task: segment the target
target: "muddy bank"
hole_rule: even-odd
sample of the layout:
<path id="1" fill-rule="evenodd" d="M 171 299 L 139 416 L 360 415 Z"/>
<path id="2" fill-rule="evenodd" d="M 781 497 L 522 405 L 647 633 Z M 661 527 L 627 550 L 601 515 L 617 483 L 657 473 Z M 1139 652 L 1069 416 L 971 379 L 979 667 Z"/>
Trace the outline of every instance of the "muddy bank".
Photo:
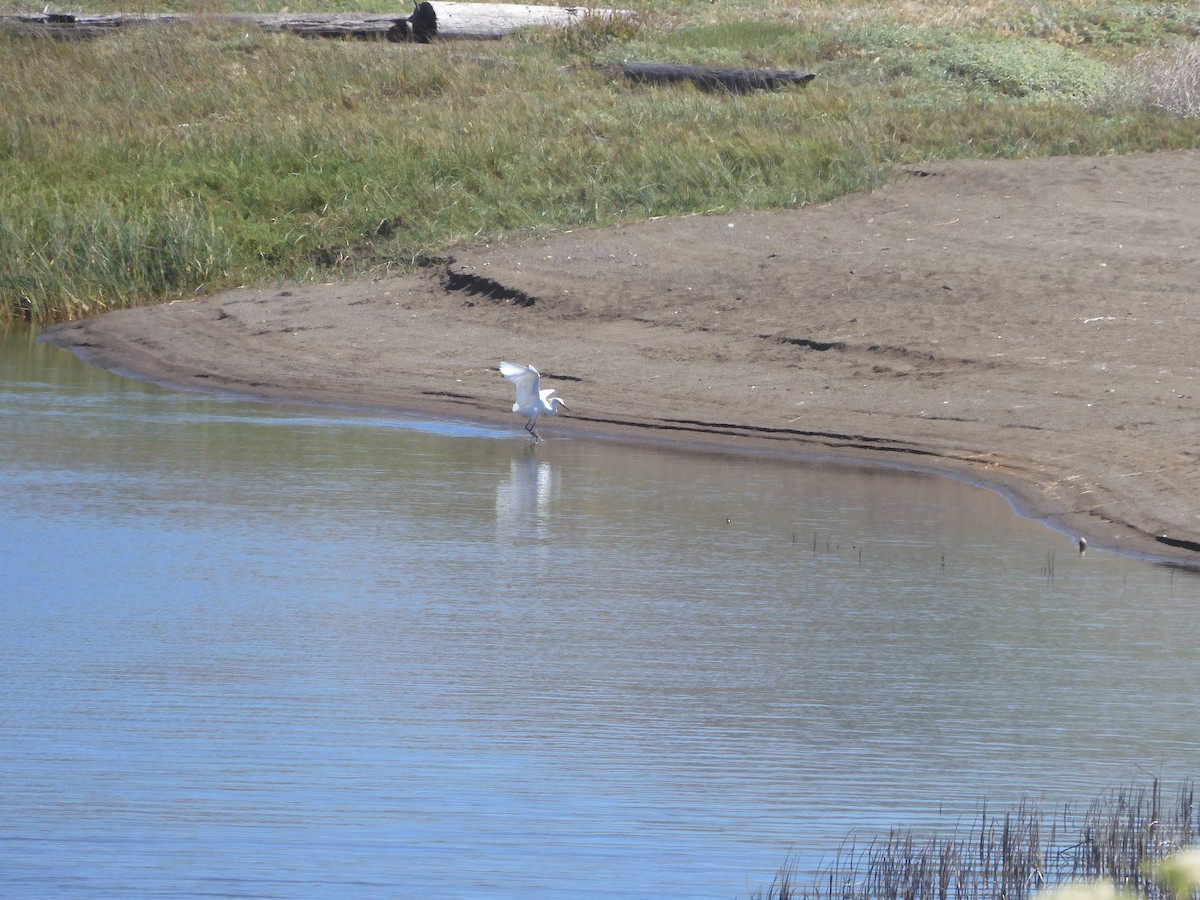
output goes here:
<path id="1" fill-rule="evenodd" d="M 535 364 L 570 403 L 572 413 L 544 422 L 542 433 L 584 432 L 820 456 L 853 457 L 971 477 L 1007 490 L 1024 510 L 1104 547 L 1200 564 L 1200 411 L 1197 361 L 1200 332 L 1193 309 L 1200 283 L 1200 152 L 1104 158 L 942 163 L 895 173 L 887 188 L 809 209 L 660 220 L 599 232 L 578 232 L 513 245 L 463 248 L 451 260 L 420 273 L 373 282 L 243 289 L 200 300 L 110 314 L 52 329 L 49 338 L 108 368 L 180 387 L 228 390 L 255 396 L 409 410 L 522 425 L 509 411 L 512 394 L 494 367 L 504 358 Z"/>

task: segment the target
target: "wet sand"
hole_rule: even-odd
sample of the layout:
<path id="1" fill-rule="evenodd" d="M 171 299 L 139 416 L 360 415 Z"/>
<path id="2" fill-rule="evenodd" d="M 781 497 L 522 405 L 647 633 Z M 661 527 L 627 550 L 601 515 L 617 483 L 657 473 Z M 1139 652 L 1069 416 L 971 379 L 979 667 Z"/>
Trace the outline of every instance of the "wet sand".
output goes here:
<path id="1" fill-rule="evenodd" d="M 969 478 L 1005 490 L 1022 511 L 1102 547 L 1200 565 L 1200 323 L 1192 305 L 1200 292 L 1200 152 L 1115 157 L 943 163 L 895 172 L 886 188 L 820 206 L 778 213 L 743 213 L 659 220 L 602 231 L 582 231 L 506 245 L 458 248 L 450 259 L 412 275 L 369 281 L 240 289 L 193 301 L 112 313 L 50 329 L 48 337 L 99 365 L 159 383 L 267 398 L 421 412 L 522 426 L 510 411 L 512 391 L 495 369 L 501 358 L 534 364 L 570 404 L 570 411 L 540 423 L 543 436 L 582 433 L 713 448 L 871 461 Z"/>

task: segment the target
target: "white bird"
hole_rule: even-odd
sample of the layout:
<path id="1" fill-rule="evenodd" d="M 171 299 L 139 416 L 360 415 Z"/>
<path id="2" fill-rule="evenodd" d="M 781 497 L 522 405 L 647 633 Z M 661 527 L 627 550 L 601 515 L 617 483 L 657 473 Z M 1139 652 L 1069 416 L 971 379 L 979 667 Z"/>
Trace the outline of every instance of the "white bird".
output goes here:
<path id="1" fill-rule="evenodd" d="M 516 401 L 512 408 L 514 412 L 528 419 L 524 429 L 529 432 L 534 442 L 541 441 L 535 430 L 536 420 L 543 415 L 553 415 L 561 408 L 568 408 L 561 397 L 551 396 L 556 392 L 552 389 L 540 390 L 540 375 L 537 369 L 532 366 L 501 361 L 499 368 L 502 375 L 516 385 Z"/>

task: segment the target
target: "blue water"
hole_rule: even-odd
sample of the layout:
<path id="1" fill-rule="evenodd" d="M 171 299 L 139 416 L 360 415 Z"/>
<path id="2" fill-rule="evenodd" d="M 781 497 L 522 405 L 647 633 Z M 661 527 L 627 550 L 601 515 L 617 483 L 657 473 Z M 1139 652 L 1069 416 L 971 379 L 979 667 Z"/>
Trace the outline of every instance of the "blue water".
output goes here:
<path id="1" fill-rule="evenodd" d="M 1067 537 L 1014 515 L 1003 498 L 979 488 L 923 475 L 721 455 L 673 453 L 547 435 L 535 450 L 520 429 L 251 403 L 159 389 L 88 368 L 66 353 L 14 334 L 0 342 L 0 692 L 0 896 L 145 896 L 734 897 L 765 888 L 786 857 L 815 868 L 848 835 L 954 822 L 1028 796 L 1079 800 L 1141 776 L 1194 777 L 1200 758 L 1194 703 L 1200 683 L 1200 583 L 1183 572 L 1096 552 L 1080 557 Z"/>

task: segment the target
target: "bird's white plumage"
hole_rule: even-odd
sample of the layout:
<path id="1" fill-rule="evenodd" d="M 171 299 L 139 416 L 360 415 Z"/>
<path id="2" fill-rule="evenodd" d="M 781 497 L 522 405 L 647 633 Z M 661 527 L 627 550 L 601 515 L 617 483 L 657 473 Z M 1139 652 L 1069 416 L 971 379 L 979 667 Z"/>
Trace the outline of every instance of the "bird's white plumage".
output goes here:
<path id="1" fill-rule="evenodd" d="M 535 415 L 541 399 L 539 391 L 540 383 L 540 374 L 535 367 L 507 362 L 501 362 L 500 367 L 501 374 L 516 386 L 516 401 L 513 407 L 513 411 L 528 417 Z"/>
<path id="2" fill-rule="evenodd" d="M 561 408 L 566 408 L 566 403 L 559 397 L 551 396 L 556 392 L 552 389 L 540 390 L 540 374 L 534 366 L 501 361 L 499 368 L 501 374 L 516 386 L 516 400 L 512 411 L 528 419 L 526 429 L 535 441 L 539 439 L 534 429 L 537 419 L 543 415 L 553 415 Z"/>

